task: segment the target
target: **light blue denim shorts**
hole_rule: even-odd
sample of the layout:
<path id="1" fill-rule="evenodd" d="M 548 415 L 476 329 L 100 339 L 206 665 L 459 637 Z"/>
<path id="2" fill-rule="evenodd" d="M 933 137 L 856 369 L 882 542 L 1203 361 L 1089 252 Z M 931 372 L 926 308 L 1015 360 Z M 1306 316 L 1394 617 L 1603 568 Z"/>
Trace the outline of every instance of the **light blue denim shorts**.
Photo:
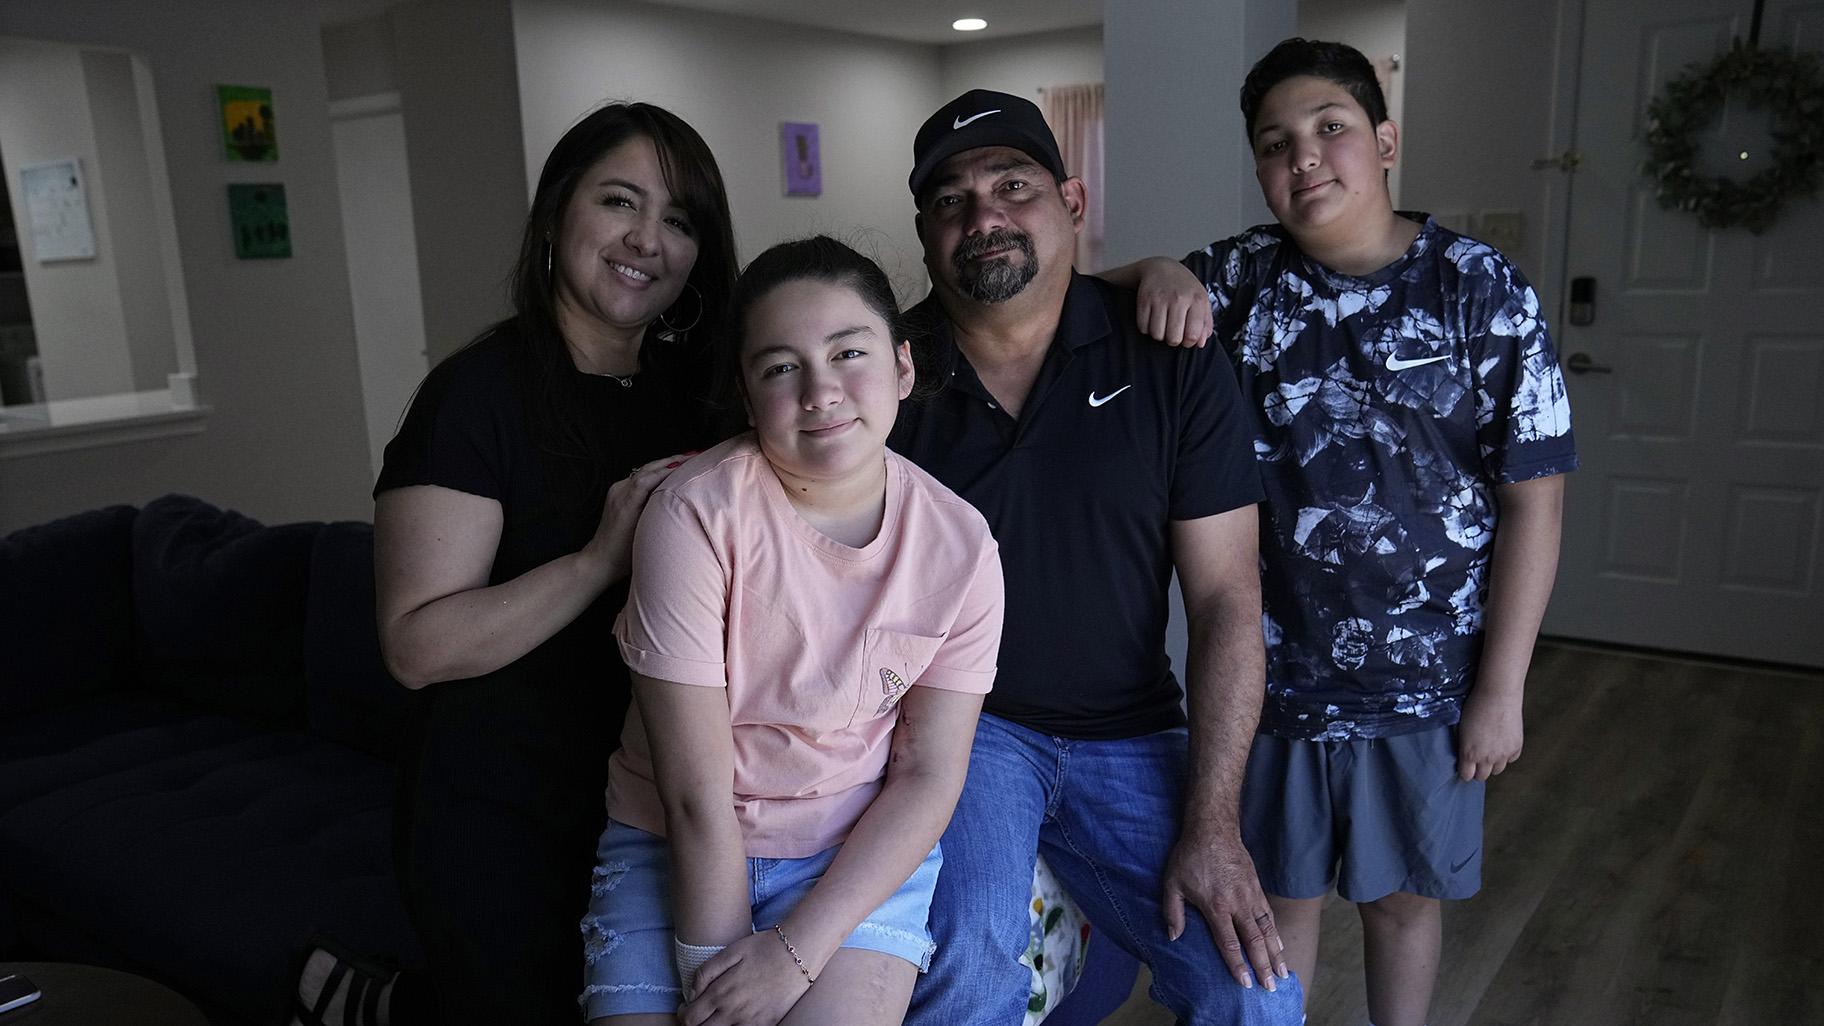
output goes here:
<path id="1" fill-rule="evenodd" d="M 588 912 L 581 923 L 585 960 L 585 988 L 579 999 L 587 1020 L 609 1015 L 674 1012 L 681 1003 L 682 991 L 674 964 L 667 839 L 610 819 L 599 841 Z M 841 946 L 880 952 L 904 959 L 925 973 L 936 947 L 927 926 L 931 898 L 942 861 L 941 848 L 934 848 L 907 881 L 850 934 Z M 816 855 L 797 859 L 748 858 L 753 924 L 757 931 L 770 930 L 798 905 L 828 869 L 841 847 L 836 845 Z"/>

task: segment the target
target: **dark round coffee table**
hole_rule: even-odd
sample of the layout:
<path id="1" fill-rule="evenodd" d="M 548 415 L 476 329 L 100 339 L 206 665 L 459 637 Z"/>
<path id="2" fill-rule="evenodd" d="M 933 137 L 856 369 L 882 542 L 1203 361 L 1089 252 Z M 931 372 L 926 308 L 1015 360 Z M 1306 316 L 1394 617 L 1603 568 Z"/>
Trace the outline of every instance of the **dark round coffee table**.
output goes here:
<path id="1" fill-rule="evenodd" d="M 66 963 L 0 962 L 0 976 L 16 973 L 28 977 L 43 994 L 38 1000 L 10 1012 L 0 1013 L 0 1026 L 204 1026 L 210 1026 L 202 1012 L 180 995 L 161 984 L 127 972 L 91 966 Z"/>

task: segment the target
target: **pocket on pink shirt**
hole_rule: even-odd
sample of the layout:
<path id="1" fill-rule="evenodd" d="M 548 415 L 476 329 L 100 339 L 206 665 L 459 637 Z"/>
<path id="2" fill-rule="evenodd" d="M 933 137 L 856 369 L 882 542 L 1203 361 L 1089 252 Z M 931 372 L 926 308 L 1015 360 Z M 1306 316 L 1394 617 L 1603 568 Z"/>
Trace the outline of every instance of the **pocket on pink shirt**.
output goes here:
<path id="1" fill-rule="evenodd" d="M 865 636 L 860 699 L 851 725 L 889 715 L 906 692 L 927 669 L 944 639 L 878 628 L 868 628 Z"/>

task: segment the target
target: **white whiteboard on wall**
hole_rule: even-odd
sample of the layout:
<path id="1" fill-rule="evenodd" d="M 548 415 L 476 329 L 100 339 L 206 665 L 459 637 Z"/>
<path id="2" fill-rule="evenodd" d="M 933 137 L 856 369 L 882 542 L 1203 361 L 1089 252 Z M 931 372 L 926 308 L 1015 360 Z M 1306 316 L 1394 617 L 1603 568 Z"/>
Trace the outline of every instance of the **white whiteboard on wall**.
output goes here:
<path id="1" fill-rule="evenodd" d="M 94 238 L 79 159 L 70 158 L 21 167 L 22 194 L 28 212 L 32 240 L 31 253 L 39 263 L 95 258 Z"/>

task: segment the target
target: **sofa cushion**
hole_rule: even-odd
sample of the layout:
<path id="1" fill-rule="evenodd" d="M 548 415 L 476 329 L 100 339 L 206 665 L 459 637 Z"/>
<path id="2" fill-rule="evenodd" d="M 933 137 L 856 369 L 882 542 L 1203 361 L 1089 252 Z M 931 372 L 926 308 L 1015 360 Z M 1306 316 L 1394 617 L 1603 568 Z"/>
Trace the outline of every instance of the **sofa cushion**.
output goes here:
<path id="1" fill-rule="evenodd" d="M 136 644 L 142 677 L 149 688 L 178 696 L 205 708 L 225 711 L 273 725 L 294 726 L 303 723 L 303 641 L 309 553 L 320 524 L 306 523 L 268 527 L 237 513 L 221 510 L 191 497 L 171 495 L 153 501 L 140 511 L 133 525 L 133 590 L 136 614 Z"/>
<path id="2" fill-rule="evenodd" d="M 20 715 L 125 686 L 132 678 L 131 529 L 136 510 L 124 505 L 90 511 L 12 533 L 0 540 L 0 625 L 7 639 L 0 663 L 0 708 L 6 716 Z"/>
<path id="3" fill-rule="evenodd" d="M 221 713 L 193 709 L 171 698 L 133 693 L 117 693 L 94 696 L 25 717 L 0 718 L 0 814 L 77 782 L 94 779 L 193 748 L 212 746 L 228 736 L 245 736 L 247 724 Z"/>
<path id="4" fill-rule="evenodd" d="M 392 678 L 384 665 L 377 634 L 372 525 L 360 521 L 327 523 L 315 538 L 311 560 L 306 623 L 307 718 L 311 731 L 390 761 L 397 753 L 411 693 Z"/>
<path id="5" fill-rule="evenodd" d="M 316 932 L 329 933 L 357 952 L 422 965 L 390 868 L 391 768 L 384 762 L 300 731 L 267 731 L 243 719 L 173 707 L 163 722 L 143 722 L 124 732 L 99 734 L 65 751 L 5 763 L 0 773 L 38 782 L 63 782 L 0 812 L 0 887 L 15 900 L 54 910 L 70 929 L 106 938 L 114 950 L 180 990 L 234 1011 L 237 1021 L 270 1021 L 277 1016 L 305 941 Z"/>

